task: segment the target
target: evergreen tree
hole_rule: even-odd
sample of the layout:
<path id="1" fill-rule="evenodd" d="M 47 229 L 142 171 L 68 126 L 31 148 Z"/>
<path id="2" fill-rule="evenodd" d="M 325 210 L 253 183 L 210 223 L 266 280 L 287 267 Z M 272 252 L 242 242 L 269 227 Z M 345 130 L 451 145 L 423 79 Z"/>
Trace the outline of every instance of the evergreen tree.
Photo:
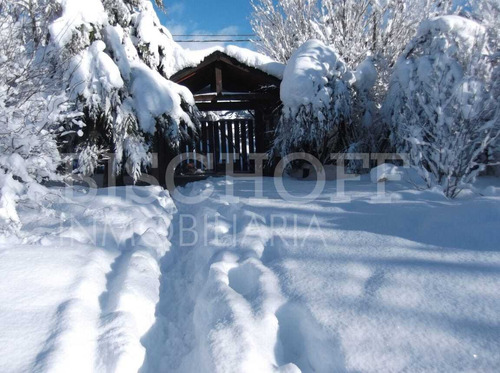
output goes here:
<path id="1" fill-rule="evenodd" d="M 94 0 L 83 2 L 76 0 L 69 0 L 63 3 L 62 15 L 49 26 L 51 40 L 68 58 L 65 77 L 71 90 L 71 99 L 75 101 L 79 110 L 84 114 L 79 124 L 81 128 L 77 133 L 76 141 L 79 158 L 80 172 L 92 175 L 99 159 L 106 153 L 111 152 L 115 154 L 114 172 L 120 173 L 124 167 L 135 180 L 140 176 L 142 170 L 150 164 L 150 152 L 153 144 L 152 140 L 158 130 L 172 148 L 176 149 L 183 138 L 187 136 L 187 127 L 195 128 L 194 101 L 190 91 L 167 80 L 175 63 L 173 55 L 181 48 L 174 42 L 168 30 L 161 25 L 151 3 L 146 0 Z"/>

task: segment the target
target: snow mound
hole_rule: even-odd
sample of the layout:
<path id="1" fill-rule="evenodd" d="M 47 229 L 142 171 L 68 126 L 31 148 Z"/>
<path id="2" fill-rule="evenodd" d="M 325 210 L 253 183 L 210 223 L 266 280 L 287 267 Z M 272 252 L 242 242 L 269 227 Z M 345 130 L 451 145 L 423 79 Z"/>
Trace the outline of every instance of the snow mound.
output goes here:
<path id="1" fill-rule="evenodd" d="M 470 49 L 474 48 L 475 45 L 480 37 L 485 35 L 486 31 L 484 27 L 477 22 L 460 16 L 452 15 L 442 16 L 429 19 L 422 22 L 418 29 L 416 37 L 419 38 L 425 38 L 429 35 L 447 35 L 448 38 L 453 37 L 460 39 L 459 43 Z M 437 42 L 442 43 L 443 47 L 448 46 L 442 40 Z"/>
<path id="2" fill-rule="evenodd" d="M 12 174 L 7 174 L 0 171 L 0 228 L 3 228 L 2 223 L 6 222 L 9 226 L 13 223 L 19 223 L 19 218 L 16 209 L 16 203 L 23 189 L 23 185 L 12 177 Z"/>
<path id="3" fill-rule="evenodd" d="M 345 64 L 338 56 L 334 49 L 327 46 L 318 40 L 309 40 L 297 49 L 291 57 L 286 66 L 283 76 L 283 80 L 281 84 L 280 96 L 284 106 L 291 108 L 295 108 L 312 104 L 313 111 L 323 108 L 325 104 L 330 102 L 332 91 L 327 86 L 328 82 L 334 79 L 345 80 L 349 82 L 354 82 L 353 75 L 349 73 Z"/>
<path id="4" fill-rule="evenodd" d="M 392 164 L 385 163 L 371 169 L 370 174 L 370 178 L 373 183 L 383 182 L 388 181 L 400 181 L 405 172 L 399 167 Z"/>
<path id="5" fill-rule="evenodd" d="M 334 144 L 338 144 L 345 140 L 340 130 L 340 126 L 349 123 L 352 113 L 352 106 L 354 76 L 332 48 L 317 40 L 309 40 L 299 47 L 291 56 L 286 67 L 280 89 L 280 95 L 283 105 L 281 118 L 277 127 L 272 151 L 283 157 L 293 152 L 304 151 L 318 158 L 321 162 L 326 163 L 330 153 L 341 149 L 333 148 Z"/>
<path id="6" fill-rule="evenodd" d="M 96 190 L 75 188 L 63 190 L 53 189 L 36 203 L 20 203 L 18 207 L 22 228 L 15 237 L 0 236 L 0 322 L 2 329 L 0 336 L 0 372 L 33 371 L 104 371 L 137 372 L 143 363 L 145 352 L 141 339 L 155 322 L 155 310 L 159 293 L 160 260 L 171 247 L 167 235 L 175 207 L 168 193 L 159 187 L 122 187 Z"/>
<path id="7" fill-rule="evenodd" d="M 368 57 L 361 62 L 354 72 L 355 80 L 354 86 L 360 91 L 367 92 L 371 90 L 374 86 L 376 82 L 377 78 L 377 71 L 372 57 Z"/>
<path id="8" fill-rule="evenodd" d="M 500 187 L 491 186 L 487 186 L 483 191 L 482 194 L 486 196 L 492 196 L 490 197 L 496 196 L 500 196 Z"/>

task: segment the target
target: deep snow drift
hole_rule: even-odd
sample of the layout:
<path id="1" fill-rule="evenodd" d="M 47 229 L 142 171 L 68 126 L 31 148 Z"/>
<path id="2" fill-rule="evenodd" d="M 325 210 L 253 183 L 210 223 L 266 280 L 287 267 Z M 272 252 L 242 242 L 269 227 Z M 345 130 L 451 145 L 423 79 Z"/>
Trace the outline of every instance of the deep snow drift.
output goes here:
<path id="1" fill-rule="evenodd" d="M 39 206 L 20 204 L 19 215 L 24 227 L 18 239 L 3 237 L 0 247 L 0 351 L 0 372 L 22 371 L 266 372 L 495 371 L 500 364 L 500 186 L 497 179 L 479 179 L 478 194 L 466 193 L 455 201 L 446 200 L 438 191 L 416 191 L 403 182 L 387 182 L 385 195 L 377 195 L 384 184 L 371 182 L 368 174 L 360 181 L 346 180 L 344 193 L 336 181 L 327 181 L 324 191 L 309 203 L 290 202 L 282 188 L 274 185 L 282 180 L 267 178 L 256 189 L 253 180 L 216 178 L 188 185 L 175 191 L 186 196 L 199 196 L 204 190 L 212 193 L 206 201 L 193 205 L 179 197 L 176 208 L 167 193 L 158 188 L 114 188 L 110 197 L 103 188 L 95 198 L 81 192 L 62 198 L 58 189 Z M 303 197 L 313 190 L 314 182 L 282 179 L 288 194 Z M 398 170 L 385 169 L 388 180 L 397 178 Z"/>
<path id="2" fill-rule="evenodd" d="M 136 372 L 143 363 L 145 351 L 139 340 L 154 323 L 155 306 L 158 301 L 159 278 L 160 272 L 158 261 L 169 247 L 167 233 L 175 207 L 167 192 L 159 188 L 134 188 L 101 189 L 96 196 L 76 190 L 56 190 L 39 202 L 45 207 L 32 203 L 19 205 L 19 215 L 24 227 L 17 237 L 0 237 L 0 352 L 0 372 L 40 371 L 47 372 L 84 372 L 99 371 Z"/>

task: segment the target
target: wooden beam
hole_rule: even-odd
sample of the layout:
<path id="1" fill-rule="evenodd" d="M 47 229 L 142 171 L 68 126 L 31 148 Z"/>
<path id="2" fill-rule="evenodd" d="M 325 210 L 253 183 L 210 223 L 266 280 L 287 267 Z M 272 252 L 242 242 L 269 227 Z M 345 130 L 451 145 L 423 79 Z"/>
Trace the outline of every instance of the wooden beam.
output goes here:
<path id="1" fill-rule="evenodd" d="M 252 102 L 204 102 L 198 103 L 196 105 L 200 111 L 211 111 L 232 110 L 238 111 L 243 110 L 253 110 L 260 105 L 258 103 Z"/>
<path id="2" fill-rule="evenodd" d="M 241 171 L 241 165 L 240 154 L 241 150 L 240 143 L 241 139 L 240 134 L 240 121 L 238 120 L 234 120 L 233 122 L 234 124 L 235 144 L 235 153 L 238 154 L 237 160 L 235 164 L 235 170 Z"/>
<path id="3" fill-rule="evenodd" d="M 208 66 L 216 61 L 220 60 L 220 56 L 222 52 L 218 51 L 215 51 L 215 52 L 208 56 L 201 62 L 196 66 L 194 67 L 188 67 L 172 75 L 169 79 L 175 82 L 177 82 L 193 72 L 196 72 Z"/>
<path id="4" fill-rule="evenodd" d="M 196 75 L 196 72 L 193 72 L 189 74 L 188 75 L 178 79 L 176 82 L 178 83 L 176 84 L 180 84 L 184 81 Z"/>
<path id="5" fill-rule="evenodd" d="M 280 97 L 276 94 L 266 93 L 253 93 L 231 94 L 219 94 L 213 93 L 211 94 L 202 94 L 194 96 L 195 102 L 199 103 L 204 102 L 210 102 L 233 101 L 274 101 L 278 102 Z"/>
<path id="6" fill-rule="evenodd" d="M 223 95 L 222 94 L 223 89 L 222 78 L 222 69 L 218 66 L 216 66 L 215 69 L 215 87 L 217 96 Z"/>

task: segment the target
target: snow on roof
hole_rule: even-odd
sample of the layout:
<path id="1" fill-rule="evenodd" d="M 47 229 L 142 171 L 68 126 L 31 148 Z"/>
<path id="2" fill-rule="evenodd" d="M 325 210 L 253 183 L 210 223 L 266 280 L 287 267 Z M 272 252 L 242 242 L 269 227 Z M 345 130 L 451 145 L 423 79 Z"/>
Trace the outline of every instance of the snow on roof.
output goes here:
<path id="1" fill-rule="evenodd" d="M 216 51 L 220 51 L 237 60 L 241 63 L 251 67 L 255 68 L 275 77 L 282 79 L 285 68 L 284 64 L 275 61 L 271 58 L 260 53 L 251 50 L 231 45 L 224 47 L 219 46 L 200 50 L 183 50 L 177 57 L 177 63 L 171 75 L 185 68 L 194 67 L 200 63 L 208 56 Z"/>

